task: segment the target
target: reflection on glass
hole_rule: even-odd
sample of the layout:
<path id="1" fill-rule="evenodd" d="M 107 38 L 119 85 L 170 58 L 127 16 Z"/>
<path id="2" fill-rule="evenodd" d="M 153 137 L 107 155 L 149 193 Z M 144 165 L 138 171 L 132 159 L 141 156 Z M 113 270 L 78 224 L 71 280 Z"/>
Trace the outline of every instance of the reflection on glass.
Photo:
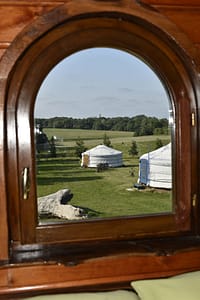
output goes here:
<path id="1" fill-rule="evenodd" d="M 172 180 L 171 129 L 174 125 L 172 108 L 165 89 L 156 75 L 147 65 L 134 56 L 122 51 L 108 48 L 94 48 L 80 51 L 68 57 L 57 65 L 45 79 L 37 96 L 35 110 L 35 128 L 36 144 L 38 212 L 40 223 L 51 222 L 65 222 L 71 220 L 87 220 L 91 218 L 103 218 L 168 212 L 172 210 Z"/>

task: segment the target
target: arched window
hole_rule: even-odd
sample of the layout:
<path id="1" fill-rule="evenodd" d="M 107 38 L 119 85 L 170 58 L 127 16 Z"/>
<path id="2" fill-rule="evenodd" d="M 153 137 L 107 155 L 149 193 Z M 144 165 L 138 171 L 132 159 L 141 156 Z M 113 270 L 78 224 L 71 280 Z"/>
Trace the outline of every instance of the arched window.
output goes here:
<path id="1" fill-rule="evenodd" d="M 166 20 L 160 20 L 159 15 L 144 10 L 133 5 L 132 10 L 124 4 L 120 8 L 115 4 L 111 7 L 99 3 L 93 10 L 92 6 L 85 6 L 68 11 L 65 5 L 41 19 L 45 24 L 39 22 L 19 36 L 9 51 L 8 56 L 14 53 L 14 64 L 8 64 L 9 83 L 6 87 L 6 99 L 7 103 L 6 118 L 7 142 L 7 159 L 8 165 L 7 185 L 11 227 L 10 236 L 16 247 L 20 249 L 29 244 L 63 243 L 108 240 L 122 240 L 181 235 L 192 231 L 191 220 L 195 203 L 197 184 L 196 179 L 197 163 L 196 141 L 197 137 L 196 120 L 196 104 L 195 85 L 196 75 L 192 69 L 192 63 L 181 48 L 167 32 L 172 30 Z M 142 60 L 155 72 L 165 88 L 170 101 L 171 116 L 173 116 L 173 129 L 171 133 L 172 144 L 173 208 L 169 211 L 152 214 L 124 216 L 109 218 L 98 218 L 54 224 L 38 224 L 36 177 L 37 173 L 36 166 L 34 108 L 37 95 L 43 81 L 49 72 L 62 60 L 80 51 L 94 48 L 112 48 L 125 52 Z M 60 18 L 56 18 L 58 11 Z M 187 58 L 184 62 L 183 57 Z M 17 48 L 19 44 L 21 48 Z"/>
<path id="2" fill-rule="evenodd" d="M 47 76 L 42 84 L 36 99 L 34 118 L 36 126 L 36 148 L 38 213 L 39 221 L 43 224 L 51 222 L 65 222 L 75 220 L 90 220 L 96 218 L 108 218 L 165 213 L 173 210 L 172 146 L 171 140 L 175 127 L 172 114 L 173 109 L 168 94 L 156 74 L 140 59 L 124 51 L 111 48 L 92 48 L 76 52 L 60 62 Z M 58 207 L 50 208 L 53 197 L 57 197 Z M 57 196 L 67 188 L 65 200 Z M 68 204 L 63 207 L 60 202 Z"/>

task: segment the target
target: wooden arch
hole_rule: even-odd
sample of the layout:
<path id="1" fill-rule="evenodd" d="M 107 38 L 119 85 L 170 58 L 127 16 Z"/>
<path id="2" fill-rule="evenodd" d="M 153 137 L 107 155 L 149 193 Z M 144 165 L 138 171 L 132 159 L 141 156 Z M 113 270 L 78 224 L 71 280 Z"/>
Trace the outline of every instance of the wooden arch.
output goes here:
<path id="1" fill-rule="evenodd" d="M 1 119 L 4 130 L 4 143 L 6 151 L 6 164 L 2 173 L 7 174 L 4 179 L 7 189 L 4 196 L 8 199 L 9 221 L 11 225 L 11 239 L 18 244 L 31 244 L 47 242 L 65 242 L 65 234 L 62 227 L 48 228 L 37 227 L 37 215 L 35 201 L 35 175 L 33 133 L 33 111 L 36 94 L 43 80 L 50 70 L 60 61 L 67 56 L 80 50 L 93 47 L 111 47 L 123 50 L 138 56 L 151 66 L 163 81 L 171 97 L 173 103 L 177 128 L 174 133 L 176 154 L 175 167 L 175 186 L 174 191 L 176 199 L 174 213 L 166 216 L 148 217 L 142 226 L 140 219 L 133 221 L 137 230 L 133 233 L 132 219 L 122 220 L 118 228 L 119 220 L 112 221 L 112 231 L 109 226 L 109 222 L 95 223 L 96 232 L 91 233 L 89 223 L 83 225 L 85 234 L 83 238 L 78 225 L 74 232 L 71 224 L 68 242 L 85 240 L 106 239 L 127 239 L 139 236 L 160 236 L 164 231 L 164 235 L 175 235 L 192 230 L 191 221 L 191 195 L 197 194 L 197 181 L 190 178 L 197 178 L 197 125 L 191 126 L 191 115 L 197 121 L 198 97 L 199 92 L 198 83 L 198 72 L 197 55 L 184 35 L 178 31 L 176 27 L 158 13 L 148 10 L 129 0 L 115 1 L 108 2 L 87 0 L 88 1 L 70 1 L 63 5 L 40 17 L 23 31 L 15 40 L 2 58 L 0 65 L 1 88 L 0 102 L 4 110 L 4 115 Z M 22 201 L 21 177 L 24 167 L 28 167 L 30 171 L 30 201 Z M 59 232 L 58 241 L 55 232 Z M 115 225 L 118 229 L 113 232 Z"/>
<path id="2" fill-rule="evenodd" d="M 198 150 L 199 137 L 198 132 L 199 86 L 199 55 L 190 42 L 176 27 L 160 14 L 139 5 L 131 0 L 112 1 L 70 0 L 67 3 L 38 18 L 17 36 L 0 61 L 0 145 L 4 145 L 0 150 L 0 181 L 1 193 L 0 212 L 2 219 L 0 231 L 1 242 L 7 239 L 9 246 L 5 243 L 1 252 L 1 260 L 10 260 L 11 264 L 3 262 L 4 266 L 0 270 L 2 286 L 0 296 L 31 293 L 31 294 L 59 290 L 89 290 L 108 287 L 115 288 L 128 287 L 131 279 L 167 276 L 191 270 L 199 269 L 199 211 L 196 199 L 199 195 L 198 184 L 199 155 Z M 34 200 L 35 194 L 33 134 L 32 129 L 34 100 L 41 83 L 49 71 L 64 57 L 82 49 L 99 46 L 114 47 L 137 55 L 144 60 L 157 72 L 164 83 L 171 97 L 174 107 L 177 127 L 175 131 L 176 167 L 175 198 L 176 196 L 175 210 L 173 214 L 134 220 L 134 227 L 131 220 L 113 220 L 111 226 L 109 222 L 93 222 L 97 231 L 91 230 L 91 224 L 82 224 L 81 230 L 72 224 L 68 233 L 68 246 L 64 245 L 66 233 L 62 227 L 37 227 L 36 209 L 34 201 L 22 201 L 21 176 L 24 167 L 30 167 L 31 179 L 30 199 Z M 80 242 L 80 231 L 85 233 L 85 244 L 73 244 L 75 236 L 79 238 L 76 242 Z M 136 242 L 143 237 L 147 238 L 140 243 Z M 9 226 L 9 237 L 7 237 L 7 222 Z M 62 241 L 62 247 L 54 247 Z M 152 239 L 161 235 L 163 239 Z M 6 219 L 7 212 L 9 217 L 8 223 Z M 45 246 L 51 244 L 47 251 Z M 12 250 L 8 254 L 8 247 Z"/>

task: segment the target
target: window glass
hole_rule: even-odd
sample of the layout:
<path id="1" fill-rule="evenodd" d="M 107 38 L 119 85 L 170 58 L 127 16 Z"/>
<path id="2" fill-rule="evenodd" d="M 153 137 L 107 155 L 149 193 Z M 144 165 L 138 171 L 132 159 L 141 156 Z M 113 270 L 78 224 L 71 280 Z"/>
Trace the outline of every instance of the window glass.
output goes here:
<path id="1" fill-rule="evenodd" d="M 173 188 L 171 139 L 174 123 L 173 112 L 167 92 L 157 75 L 140 59 L 124 51 L 107 48 L 95 48 L 80 51 L 64 59 L 51 71 L 43 82 L 37 96 L 34 115 L 35 119 L 35 140 L 37 171 L 37 190 L 39 223 L 60 222 L 66 222 L 76 220 L 87 220 L 93 218 L 110 218 L 115 217 L 154 214 L 172 211 L 172 192 Z"/>

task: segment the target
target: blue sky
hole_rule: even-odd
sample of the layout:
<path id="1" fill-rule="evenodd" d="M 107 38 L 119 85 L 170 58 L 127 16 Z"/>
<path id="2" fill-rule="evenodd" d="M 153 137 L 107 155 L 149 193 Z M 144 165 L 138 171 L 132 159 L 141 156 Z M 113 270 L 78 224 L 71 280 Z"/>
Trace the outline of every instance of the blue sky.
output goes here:
<path id="1" fill-rule="evenodd" d="M 37 96 L 35 110 L 35 117 L 39 117 L 46 118 L 58 116 L 81 118 L 102 116 L 106 117 L 125 116 L 131 117 L 140 114 L 145 114 L 148 116 L 155 116 L 161 118 L 165 117 L 168 118 L 169 106 L 169 101 L 165 89 L 156 75 L 148 66 L 139 59 L 132 55 L 122 51 L 106 48 L 95 48 L 93 49 L 83 50 L 68 57 L 59 63 L 48 75 L 42 84 Z"/>

